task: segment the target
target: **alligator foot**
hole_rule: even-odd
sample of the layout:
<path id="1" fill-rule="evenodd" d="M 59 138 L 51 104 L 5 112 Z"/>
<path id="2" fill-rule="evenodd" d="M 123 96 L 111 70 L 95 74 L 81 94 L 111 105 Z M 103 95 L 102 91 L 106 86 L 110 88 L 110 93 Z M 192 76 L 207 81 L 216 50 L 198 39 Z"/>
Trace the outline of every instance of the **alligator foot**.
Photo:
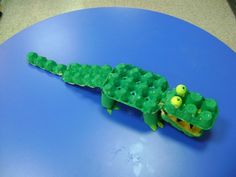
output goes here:
<path id="1" fill-rule="evenodd" d="M 162 121 L 158 121 L 157 123 L 158 127 L 163 128 L 164 127 L 164 123 Z"/>
<path id="2" fill-rule="evenodd" d="M 108 97 L 103 93 L 102 94 L 102 99 L 101 97 L 102 106 L 106 108 L 108 113 L 111 115 L 113 110 L 119 110 L 119 108 L 120 107 L 116 106 L 116 101 L 115 101 L 112 99 Z"/>
<path id="3" fill-rule="evenodd" d="M 113 108 L 107 108 L 107 112 L 111 115 L 113 110 L 117 110 L 121 109 L 117 106 L 115 104 Z"/>

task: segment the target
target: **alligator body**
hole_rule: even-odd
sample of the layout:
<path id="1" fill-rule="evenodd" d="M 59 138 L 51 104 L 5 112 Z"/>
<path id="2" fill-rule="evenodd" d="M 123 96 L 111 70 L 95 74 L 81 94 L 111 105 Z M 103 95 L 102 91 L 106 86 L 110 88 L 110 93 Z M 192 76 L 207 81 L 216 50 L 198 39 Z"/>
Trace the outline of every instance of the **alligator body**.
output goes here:
<path id="1" fill-rule="evenodd" d="M 139 110 L 143 113 L 144 121 L 154 132 L 159 127 L 163 127 L 164 120 L 187 135 L 193 137 L 198 137 L 202 135 L 204 131 L 211 129 L 216 119 L 218 112 L 217 104 L 215 100 L 205 98 L 198 93 L 189 91 L 186 86 L 181 84 L 173 89 L 169 89 L 167 80 L 162 76 L 141 69 L 132 65 L 126 64 L 120 64 L 113 68 L 107 65 L 102 66 L 73 64 L 68 65 L 58 64 L 54 61 L 38 55 L 34 52 L 30 52 L 27 57 L 29 63 L 42 69 L 57 75 L 61 76 L 64 82 L 75 85 L 101 89 L 102 94 L 101 99 L 102 106 L 106 108 L 110 112 L 116 107 L 116 103 L 119 102 L 135 108 Z"/>

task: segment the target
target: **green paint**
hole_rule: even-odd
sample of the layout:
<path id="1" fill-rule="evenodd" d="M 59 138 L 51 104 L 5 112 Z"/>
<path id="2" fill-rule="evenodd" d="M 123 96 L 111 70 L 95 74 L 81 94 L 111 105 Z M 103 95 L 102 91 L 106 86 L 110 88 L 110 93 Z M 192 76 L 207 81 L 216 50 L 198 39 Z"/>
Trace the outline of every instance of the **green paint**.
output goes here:
<path id="1" fill-rule="evenodd" d="M 102 106 L 106 108 L 109 114 L 111 114 L 113 110 L 117 110 L 116 102 L 119 102 L 139 110 L 143 113 L 144 121 L 154 132 L 159 127 L 163 127 L 163 120 L 170 123 L 173 126 L 187 135 L 196 137 L 201 136 L 204 131 L 212 128 L 218 113 L 217 103 L 212 99 L 206 99 L 198 93 L 191 92 L 182 84 L 171 90 L 169 88 L 167 80 L 163 77 L 154 73 L 145 71 L 132 65 L 126 64 L 120 64 L 113 68 L 107 65 L 102 66 L 92 65 L 71 64 L 67 66 L 66 65 L 58 64 L 54 61 L 38 55 L 31 51 L 28 55 L 28 62 L 33 65 L 52 73 L 61 76 L 64 82 L 75 85 L 84 86 L 94 88 L 100 88 L 102 92 L 101 101 Z M 184 127 L 182 123 L 187 124 L 188 128 Z M 192 129 L 198 129 L 197 133 Z"/>

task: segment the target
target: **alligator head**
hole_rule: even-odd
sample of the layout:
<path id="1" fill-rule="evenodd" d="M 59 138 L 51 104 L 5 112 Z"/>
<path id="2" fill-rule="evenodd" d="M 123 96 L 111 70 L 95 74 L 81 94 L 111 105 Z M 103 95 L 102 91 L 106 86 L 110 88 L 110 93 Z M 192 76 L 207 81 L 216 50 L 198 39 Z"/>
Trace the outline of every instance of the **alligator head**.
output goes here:
<path id="1" fill-rule="evenodd" d="M 204 131 L 211 129 L 214 123 L 218 113 L 218 109 L 216 101 L 212 99 L 208 99 L 204 97 L 198 93 L 188 91 L 187 87 L 181 84 L 172 90 L 166 92 L 161 102 L 162 106 L 161 113 L 161 117 L 166 121 L 170 123 L 170 124 L 186 134 L 190 136 L 198 137 L 201 136 Z"/>

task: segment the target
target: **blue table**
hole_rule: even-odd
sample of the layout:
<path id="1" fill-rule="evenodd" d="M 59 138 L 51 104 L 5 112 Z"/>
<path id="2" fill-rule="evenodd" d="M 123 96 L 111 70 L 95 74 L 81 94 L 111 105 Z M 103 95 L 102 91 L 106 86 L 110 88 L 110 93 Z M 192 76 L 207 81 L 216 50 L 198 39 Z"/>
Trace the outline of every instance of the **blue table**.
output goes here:
<path id="1" fill-rule="evenodd" d="M 124 8 L 96 8 L 73 12 L 54 17 L 27 28 L 10 39 L 0 46 L 0 177 L 7 177 L 106 177 L 206 177 L 231 177 L 236 176 L 236 118 L 235 114 L 236 94 L 236 54 L 219 40 L 197 27 L 178 19 L 162 14 L 144 10 Z M 172 88 L 179 83 L 185 83 L 190 90 L 199 92 L 205 96 L 214 98 L 218 101 L 220 112 L 219 116 L 213 129 L 200 139 L 193 139 L 188 137 L 166 124 L 165 128 L 153 132 L 145 125 L 139 112 L 122 105 L 121 110 L 113 112 L 112 117 L 100 106 L 100 93 L 96 90 L 86 89 L 65 84 L 57 77 L 30 66 L 26 62 L 26 54 L 30 51 L 35 51 L 44 56 L 54 59 L 60 63 L 107 64 L 114 66 L 119 63 L 129 63 L 165 76 Z"/>

